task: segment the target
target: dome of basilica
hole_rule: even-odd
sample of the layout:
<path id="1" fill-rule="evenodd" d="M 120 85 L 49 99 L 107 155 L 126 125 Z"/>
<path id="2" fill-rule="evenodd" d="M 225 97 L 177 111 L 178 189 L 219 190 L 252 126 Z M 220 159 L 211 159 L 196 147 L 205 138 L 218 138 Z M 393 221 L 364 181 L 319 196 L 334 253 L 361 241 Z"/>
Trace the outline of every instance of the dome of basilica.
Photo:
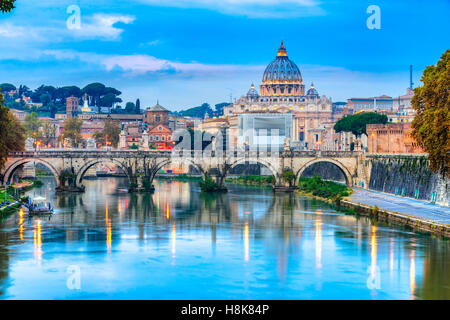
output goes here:
<path id="1" fill-rule="evenodd" d="M 255 98 L 259 97 L 259 95 L 255 88 L 253 83 L 252 83 L 251 87 L 247 93 L 247 97 L 255 97 Z"/>
<path id="2" fill-rule="evenodd" d="M 263 75 L 263 82 L 270 81 L 298 81 L 302 82 L 302 79 L 300 71 L 296 64 L 287 57 L 287 53 L 282 40 L 276 59 L 271 62 L 266 68 Z"/>
<path id="3" fill-rule="evenodd" d="M 309 96 L 319 96 L 318 91 L 314 88 L 314 84 L 312 82 L 311 85 L 310 89 L 308 89 L 307 94 Z"/>

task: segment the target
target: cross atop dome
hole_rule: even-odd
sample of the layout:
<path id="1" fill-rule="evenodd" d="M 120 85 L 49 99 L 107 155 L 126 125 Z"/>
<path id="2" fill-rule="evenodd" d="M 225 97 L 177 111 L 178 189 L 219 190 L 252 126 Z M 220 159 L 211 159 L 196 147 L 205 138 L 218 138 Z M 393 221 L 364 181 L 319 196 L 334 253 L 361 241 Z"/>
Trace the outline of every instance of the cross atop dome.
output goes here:
<path id="1" fill-rule="evenodd" d="M 287 52 L 285 46 L 284 48 L 283 40 L 281 40 L 281 45 L 279 49 L 278 50 L 277 56 L 287 56 Z"/>

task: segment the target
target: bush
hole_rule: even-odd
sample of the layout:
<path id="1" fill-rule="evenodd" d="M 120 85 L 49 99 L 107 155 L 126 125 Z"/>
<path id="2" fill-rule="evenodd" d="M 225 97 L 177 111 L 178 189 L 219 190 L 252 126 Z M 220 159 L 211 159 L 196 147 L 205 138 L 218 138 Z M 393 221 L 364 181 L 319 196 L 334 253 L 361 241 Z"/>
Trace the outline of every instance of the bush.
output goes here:
<path id="1" fill-rule="evenodd" d="M 283 180 L 291 185 L 292 182 L 295 178 L 295 174 L 290 170 L 286 170 L 288 171 L 284 171 L 282 177 Z"/>
<path id="2" fill-rule="evenodd" d="M 205 177 L 199 184 L 202 192 L 212 192 L 217 191 L 221 189 L 220 187 L 210 176 L 206 175 Z"/>
<path id="3" fill-rule="evenodd" d="M 326 181 L 322 180 L 318 175 L 313 178 L 300 177 L 299 182 L 299 190 L 305 193 L 311 194 L 315 196 L 323 198 L 332 200 L 337 202 L 343 197 L 350 195 L 353 191 L 351 189 L 344 185 L 330 181 Z"/>

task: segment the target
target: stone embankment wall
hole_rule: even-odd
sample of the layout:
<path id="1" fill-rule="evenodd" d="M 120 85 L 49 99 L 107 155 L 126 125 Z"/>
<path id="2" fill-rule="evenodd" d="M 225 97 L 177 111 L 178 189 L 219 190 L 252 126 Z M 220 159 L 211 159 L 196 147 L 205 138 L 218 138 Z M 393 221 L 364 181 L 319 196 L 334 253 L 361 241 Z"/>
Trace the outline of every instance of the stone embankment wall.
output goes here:
<path id="1" fill-rule="evenodd" d="M 367 160 L 371 162 L 369 189 L 432 202 L 443 205 L 449 205 L 450 195 L 450 183 L 449 179 L 445 179 L 440 175 L 433 173 L 429 168 L 428 159 L 424 156 L 411 156 L 397 155 L 387 156 L 382 155 L 378 156 L 372 156 Z"/>

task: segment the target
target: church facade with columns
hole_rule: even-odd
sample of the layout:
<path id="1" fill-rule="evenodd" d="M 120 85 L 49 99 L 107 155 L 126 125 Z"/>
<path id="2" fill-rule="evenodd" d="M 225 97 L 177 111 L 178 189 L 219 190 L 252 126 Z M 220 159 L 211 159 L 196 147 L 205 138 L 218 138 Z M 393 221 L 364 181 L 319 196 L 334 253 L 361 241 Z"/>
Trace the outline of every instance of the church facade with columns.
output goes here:
<path id="1" fill-rule="evenodd" d="M 317 134 L 318 130 L 327 130 L 337 120 L 332 111 L 332 100 L 324 95 L 320 96 L 317 90 L 312 83 L 306 92 L 301 73 L 299 68 L 293 61 L 288 58 L 287 51 L 282 41 L 281 45 L 274 60 L 265 69 L 258 92 L 253 84 L 251 86 L 247 94 L 235 99 L 233 104 L 224 108 L 224 116 L 231 117 L 239 114 L 250 113 L 292 113 L 292 131 L 290 139 L 293 146 L 302 149 L 318 149 L 323 142 L 319 140 L 322 135 Z"/>

